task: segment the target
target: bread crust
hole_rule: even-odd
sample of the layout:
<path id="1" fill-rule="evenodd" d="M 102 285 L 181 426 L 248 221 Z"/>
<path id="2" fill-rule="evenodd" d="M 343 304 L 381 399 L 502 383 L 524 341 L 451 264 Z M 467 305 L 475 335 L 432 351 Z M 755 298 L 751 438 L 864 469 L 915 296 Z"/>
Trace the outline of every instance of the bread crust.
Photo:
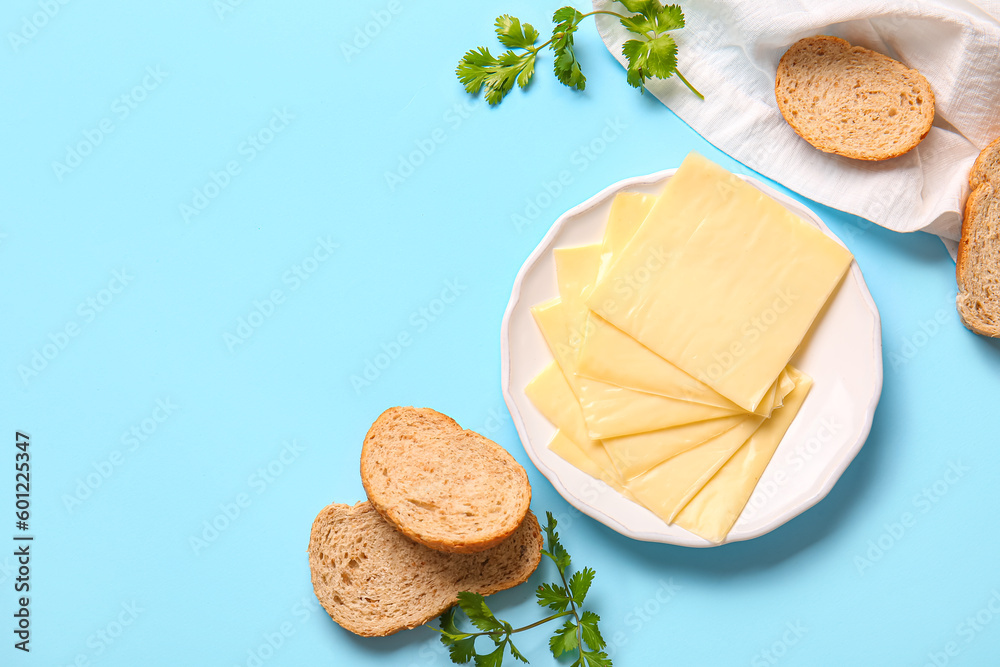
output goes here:
<path id="1" fill-rule="evenodd" d="M 1000 136 L 984 148 L 974 163 L 969 176 L 969 181 L 970 187 L 974 190 L 987 183 L 1000 177 Z M 990 175 L 993 172 L 997 172 L 995 176 Z"/>
<path id="2" fill-rule="evenodd" d="M 465 590 L 487 595 L 519 585 L 527 581 L 540 562 L 543 537 L 537 518 L 529 511 L 510 544 L 505 542 L 495 547 L 495 552 L 467 555 L 437 552 L 409 540 L 387 524 L 367 501 L 354 505 L 332 504 L 324 508 L 313 521 L 308 549 L 311 577 L 316 597 L 333 620 L 350 632 L 365 637 L 386 636 L 430 622 L 457 602 L 457 593 Z M 492 579 L 481 579 L 486 569 L 499 570 L 504 576 Z M 400 588 L 409 598 L 399 607 Z M 427 576 L 434 586 L 418 579 Z"/>
<path id="3" fill-rule="evenodd" d="M 775 81 L 775 97 L 781 114 L 797 134 L 819 150 L 861 160 L 876 161 L 901 156 L 916 147 L 928 134 L 933 124 L 935 100 L 930 84 L 922 74 L 880 53 L 858 46 L 851 46 L 847 41 L 833 36 L 819 35 L 799 40 L 788 49 L 779 61 Z M 894 142 L 882 147 L 871 143 L 864 146 L 851 146 L 829 130 L 829 122 L 819 124 L 798 118 L 795 107 L 802 102 L 802 94 L 815 95 L 816 89 L 810 86 L 798 87 L 793 62 L 800 54 L 819 51 L 828 47 L 838 54 L 830 57 L 860 56 L 874 64 L 878 71 L 870 67 L 864 72 L 856 72 L 856 75 L 867 75 L 871 85 L 875 88 L 877 72 L 892 71 L 899 85 L 907 87 L 907 92 L 920 90 L 922 112 L 918 133 L 912 133 L 907 127 L 893 126 L 892 120 L 884 123 L 884 127 L 896 130 L 891 136 Z M 866 109 L 857 102 L 852 114 L 854 120 L 867 121 Z"/>
<path id="4" fill-rule="evenodd" d="M 1000 324 L 993 325 L 975 317 L 973 309 L 969 303 L 973 298 L 969 291 L 970 284 L 975 280 L 973 275 L 974 269 L 971 263 L 973 238 L 976 222 L 987 217 L 989 203 L 997 197 L 1000 184 L 1000 137 L 992 142 L 981 152 L 970 171 L 969 180 L 971 190 L 965 204 L 962 229 L 956 261 L 956 279 L 959 291 L 955 301 L 962 323 L 970 330 L 980 335 L 1000 339 Z M 995 250 L 1000 255 L 1000 247 Z"/>
<path id="5" fill-rule="evenodd" d="M 362 449 L 360 466 L 362 483 L 371 504 L 387 522 L 400 532 L 416 542 L 435 550 L 453 553 L 476 553 L 500 544 L 516 531 L 528 512 L 531 496 L 530 484 L 524 468 L 502 447 L 477 433 L 463 429 L 451 418 L 429 408 L 393 407 L 383 412 L 368 431 Z M 408 420 L 437 426 L 441 432 L 456 437 L 475 438 L 480 442 L 484 456 L 498 461 L 515 479 L 509 488 L 503 489 L 512 505 L 504 520 L 493 525 L 489 531 L 474 539 L 440 530 L 431 530 L 428 522 L 414 521 L 413 509 L 390 485 L 397 486 L 400 481 L 399 461 L 389 462 L 381 442 L 388 425 L 397 420 Z M 461 474 L 467 479 L 478 479 L 484 485 L 490 482 L 471 462 Z M 451 515 L 448 520 L 456 524 L 462 523 L 462 516 Z M 395 466 L 393 478 L 383 473 L 388 466 Z"/>

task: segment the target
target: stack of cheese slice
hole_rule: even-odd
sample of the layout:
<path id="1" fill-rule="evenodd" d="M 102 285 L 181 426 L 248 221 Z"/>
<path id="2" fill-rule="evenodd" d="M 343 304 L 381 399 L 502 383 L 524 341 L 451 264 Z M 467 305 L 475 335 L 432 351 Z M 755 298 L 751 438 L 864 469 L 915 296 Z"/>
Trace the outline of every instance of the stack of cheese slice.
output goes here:
<path id="1" fill-rule="evenodd" d="M 752 186 L 693 152 L 657 196 L 623 192 L 614 199 L 602 244 L 554 250 L 560 296 L 531 309 L 555 360 L 525 388 L 530 400 L 558 429 L 549 447 L 564 459 L 655 513 L 667 523 L 676 524 L 712 542 L 724 542 L 813 384 L 810 377 L 788 364 L 852 262 L 850 252 Z"/>

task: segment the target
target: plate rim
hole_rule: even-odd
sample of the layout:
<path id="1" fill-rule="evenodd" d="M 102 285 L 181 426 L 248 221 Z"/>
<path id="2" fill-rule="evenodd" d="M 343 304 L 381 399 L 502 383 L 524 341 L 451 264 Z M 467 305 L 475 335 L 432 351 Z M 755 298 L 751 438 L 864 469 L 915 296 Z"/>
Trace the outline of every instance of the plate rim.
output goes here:
<path id="1" fill-rule="evenodd" d="M 526 442 L 530 442 L 523 419 L 511 393 L 510 318 L 520 302 L 523 283 L 527 274 L 544 254 L 551 251 L 548 247 L 571 219 L 595 207 L 612 195 L 634 185 L 649 185 L 674 175 L 678 168 L 671 168 L 648 174 L 626 178 L 613 183 L 560 215 L 522 264 L 517 274 L 501 324 L 501 385 L 505 403 L 514 423 L 523 448 L 535 467 L 553 486 L 562 498 L 579 511 L 625 536 L 637 540 L 700 548 L 708 548 L 753 539 L 769 533 L 810 509 L 828 495 L 860 451 L 870 434 L 884 382 L 884 367 L 882 361 L 881 317 L 856 259 L 852 260 L 850 271 L 857 281 L 864 304 L 873 317 L 872 338 L 872 352 L 874 375 L 873 393 L 866 407 L 858 437 L 844 450 L 845 455 L 818 487 L 807 499 L 783 512 L 767 523 L 749 532 L 716 544 L 690 533 L 691 540 L 672 539 L 663 535 L 629 529 L 614 517 L 579 499 L 567 489 L 561 477 L 542 463 Z M 819 225 L 823 233 L 846 248 L 845 244 L 810 206 L 776 190 L 756 177 L 744 174 L 734 174 L 787 207 L 791 205 L 804 208 Z"/>

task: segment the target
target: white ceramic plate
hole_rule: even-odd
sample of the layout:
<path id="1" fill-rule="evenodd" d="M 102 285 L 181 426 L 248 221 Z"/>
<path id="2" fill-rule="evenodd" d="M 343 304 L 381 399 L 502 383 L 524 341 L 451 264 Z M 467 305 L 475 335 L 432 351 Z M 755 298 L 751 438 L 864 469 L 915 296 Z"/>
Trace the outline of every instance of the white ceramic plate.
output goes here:
<path id="1" fill-rule="evenodd" d="M 881 329 L 879 315 L 856 261 L 792 362 L 816 381 L 800 412 L 783 439 L 747 505 L 726 541 L 740 541 L 763 535 L 795 517 L 825 497 L 862 446 L 869 432 L 882 385 Z M 658 194 L 674 169 L 618 182 L 561 216 L 519 271 L 502 324 L 501 343 L 502 384 L 505 399 L 525 449 L 537 468 L 572 506 L 626 536 L 642 540 L 698 547 L 714 546 L 680 527 L 665 524 L 660 518 L 572 466 L 546 448 L 556 429 L 536 410 L 524 392 L 525 385 L 553 359 L 531 315 L 530 307 L 558 295 L 553 249 L 601 242 L 614 194 L 624 191 Z M 749 177 L 740 176 L 839 242 L 830 230 L 810 209 Z"/>

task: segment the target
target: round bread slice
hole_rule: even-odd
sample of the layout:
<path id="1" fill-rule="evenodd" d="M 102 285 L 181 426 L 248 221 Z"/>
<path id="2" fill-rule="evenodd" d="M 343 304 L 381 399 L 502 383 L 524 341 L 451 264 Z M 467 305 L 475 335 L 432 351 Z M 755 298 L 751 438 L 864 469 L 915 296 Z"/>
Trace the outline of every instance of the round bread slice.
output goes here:
<path id="1" fill-rule="evenodd" d="M 791 46 L 780 60 L 776 73 L 775 94 L 780 112 L 796 133 L 819 150 L 861 160 L 883 160 L 899 156 L 913 149 L 929 132 L 934 118 L 935 99 L 929 83 L 923 75 L 884 55 L 831 36 L 815 36 L 800 40 Z"/>
<path id="2" fill-rule="evenodd" d="M 537 518 L 529 512 L 519 528 L 506 540 L 491 549 L 475 554 L 449 554 L 429 549 L 406 538 L 388 525 L 367 501 L 355 505 L 331 504 L 322 510 L 313 523 L 308 550 L 312 582 L 316 596 L 333 620 L 346 629 L 361 636 L 383 636 L 427 623 L 455 604 L 460 591 L 469 591 L 487 595 L 516 586 L 526 581 L 538 566 L 543 540 Z"/>
<path id="3" fill-rule="evenodd" d="M 972 190 L 966 203 L 956 266 L 956 274 L 959 291 L 956 301 L 957 308 L 963 323 L 974 333 L 1000 339 L 1000 138 L 984 149 L 973 166 L 969 180 Z"/>
<path id="4" fill-rule="evenodd" d="M 463 429 L 451 418 L 428 408 L 396 407 L 382 413 L 367 433 L 361 453 L 361 479 L 370 501 L 386 521 L 408 537 L 432 549 L 458 553 L 475 553 L 499 544 L 516 530 L 528 511 L 532 491 L 525 470 L 506 450 L 478 433 Z"/>

